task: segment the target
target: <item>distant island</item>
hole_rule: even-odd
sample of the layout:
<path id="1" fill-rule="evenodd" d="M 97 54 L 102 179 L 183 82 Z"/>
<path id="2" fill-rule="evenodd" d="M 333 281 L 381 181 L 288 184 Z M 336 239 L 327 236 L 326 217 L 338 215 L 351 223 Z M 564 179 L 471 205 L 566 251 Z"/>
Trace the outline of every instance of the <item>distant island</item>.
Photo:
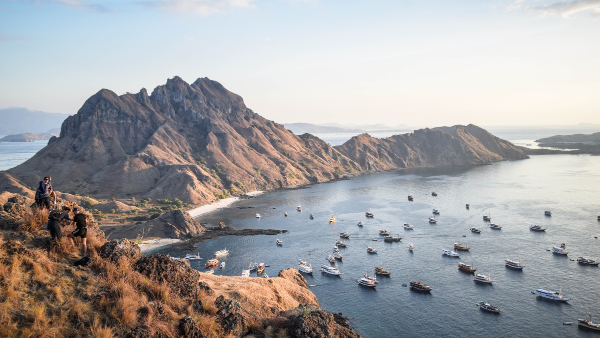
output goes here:
<path id="1" fill-rule="evenodd" d="M 56 133 L 25 133 L 21 134 L 8 135 L 0 139 L 0 142 L 33 142 L 37 140 L 48 140 L 53 137 L 57 137 L 59 135 Z"/>
<path id="2" fill-rule="evenodd" d="M 553 136 L 536 140 L 539 144 L 540 147 L 548 147 L 562 149 L 574 149 L 582 151 L 587 151 L 592 153 L 596 153 L 600 152 L 600 132 L 596 132 L 598 133 L 588 134 L 560 135 Z"/>

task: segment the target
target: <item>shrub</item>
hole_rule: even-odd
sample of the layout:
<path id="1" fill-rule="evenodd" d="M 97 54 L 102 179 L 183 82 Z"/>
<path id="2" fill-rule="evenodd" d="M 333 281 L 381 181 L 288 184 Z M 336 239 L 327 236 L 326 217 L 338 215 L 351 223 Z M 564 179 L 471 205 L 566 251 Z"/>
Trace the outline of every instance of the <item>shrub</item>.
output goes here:
<path id="1" fill-rule="evenodd" d="M 114 214 L 116 213 L 116 210 L 115 209 L 111 209 L 111 213 Z"/>
<path id="2" fill-rule="evenodd" d="M 94 203 L 93 202 L 89 200 L 85 200 L 83 205 L 85 209 L 91 209 L 94 205 Z"/>

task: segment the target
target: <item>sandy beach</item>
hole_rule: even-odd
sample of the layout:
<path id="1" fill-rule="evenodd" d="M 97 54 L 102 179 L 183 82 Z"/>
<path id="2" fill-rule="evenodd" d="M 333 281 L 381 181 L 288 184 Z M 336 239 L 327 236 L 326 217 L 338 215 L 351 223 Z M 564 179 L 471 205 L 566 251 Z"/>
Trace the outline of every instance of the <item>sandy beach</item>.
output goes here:
<path id="1" fill-rule="evenodd" d="M 188 213 L 194 218 L 199 216 L 219 209 L 224 208 L 229 206 L 236 201 L 241 199 L 238 197 L 230 197 L 221 200 L 217 202 L 206 205 L 201 206 L 193 209 L 188 210 Z M 250 192 L 245 195 L 252 196 L 256 196 L 265 192 L 263 191 L 253 191 L 255 192 Z"/>
<path id="2" fill-rule="evenodd" d="M 173 244 L 181 241 L 180 239 L 160 238 L 161 239 L 145 240 L 138 244 L 141 249 L 141 253 L 145 253 L 165 248 Z"/>

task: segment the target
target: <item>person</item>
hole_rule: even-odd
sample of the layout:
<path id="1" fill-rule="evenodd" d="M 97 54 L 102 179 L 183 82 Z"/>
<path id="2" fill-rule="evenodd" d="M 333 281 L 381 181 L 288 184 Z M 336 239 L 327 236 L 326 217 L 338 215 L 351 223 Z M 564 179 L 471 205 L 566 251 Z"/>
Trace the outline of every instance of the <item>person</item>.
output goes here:
<path id="1" fill-rule="evenodd" d="M 50 194 L 49 187 L 51 186 L 50 182 L 51 178 L 49 177 L 44 177 L 44 178 L 41 182 L 40 180 L 39 186 L 36 191 L 35 198 L 38 207 L 50 209 Z"/>
<path id="2" fill-rule="evenodd" d="M 51 235 L 53 241 L 62 239 L 62 232 L 60 227 L 63 220 L 70 220 L 69 215 L 70 208 L 67 206 L 62 207 L 62 212 L 58 210 L 54 210 L 49 214 L 48 229 Z"/>
<path id="3" fill-rule="evenodd" d="M 52 204 L 56 204 L 57 200 L 57 197 L 55 191 L 54 192 L 53 188 L 51 184 L 49 187 L 49 197 L 52 202 Z"/>
<path id="4" fill-rule="evenodd" d="M 70 240 L 72 245 L 75 246 L 74 241 L 74 237 L 80 237 L 82 241 L 83 249 L 83 255 L 86 256 L 87 252 L 87 245 L 86 241 L 87 229 L 86 216 L 79 212 L 78 208 L 74 208 L 73 211 L 75 216 L 73 218 L 73 224 L 77 227 L 74 231 L 67 235 Z"/>

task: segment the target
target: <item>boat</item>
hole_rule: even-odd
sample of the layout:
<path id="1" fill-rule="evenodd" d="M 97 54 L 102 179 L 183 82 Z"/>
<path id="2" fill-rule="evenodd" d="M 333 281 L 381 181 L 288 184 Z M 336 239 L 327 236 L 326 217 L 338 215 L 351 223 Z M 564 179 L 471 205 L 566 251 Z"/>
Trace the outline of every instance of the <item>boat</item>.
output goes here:
<path id="1" fill-rule="evenodd" d="M 470 209 L 470 204 L 466 204 L 466 209 Z"/>
<path id="2" fill-rule="evenodd" d="M 209 269 L 211 270 L 205 271 L 205 273 L 210 274 L 214 274 L 214 269 Z"/>
<path id="3" fill-rule="evenodd" d="M 258 212 L 255 217 L 259 219 L 261 218 L 261 216 Z"/>
<path id="4" fill-rule="evenodd" d="M 407 223 L 406 224 L 405 222 L 403 226 L 405 230 L 414 230 L 414 226 Z"/>
<path id="5" fill-rule="evenodd" d="M 480 274 L 475 274 L 474 279 L 473 279 L 475 282 L 491 284 L 494 282 L 491 278 L 491 275 L 489 276 L 484 275 Z"/>
<path id="6" fill-rule="evenodd" d="M 261 276 L 263 278 L 269 278 L 268 274 L 265 272 L 263 272 Z"/>
<path id="7" fill-rule="evenodd" d="M 431 292 L 432 288 L 430 286 L 420 282 L 418 282 L 411 280 L 410 282 L 410 286 L 411 290 L 413 290 L 423 292 Z"/>
<path id="8" fill-rule="evenodd" d="M 242 272 L 241 276 L 244 277 L 250 277 L 250 270 L 244 269 Z"/>
<path id="9" fill-rule="evenodd" d="M 522 270 L 524 266 L 523 266 L 521 261 L 519 260 L 520 261 L 508 260 L 509 259 L 505 260 L 505 265 L 510 268 L 521 270 Z"/>
<path id="10" fill-rule="evenodd" d="M 486 221 L 491 221 L 491 216 L 488 214 L 484 215 L 483 216 L 483 220 Z"/>
<path id="11" fill-rule="evenodd" d="M 329 220 L 330 225 L 331 223 L 335 223 L 336 221 L 336 217 L 332 215 Z"/>
<path id="12" fill-rule="evenodd" d="M 461 262 L 458 266 L 458 269 L 465 272 L 474 274 L 476 270 L 477 269 L 473 268 L 474 267 L 465 263 Z"/>
<path id="13" fill-rule="evenodd" d="M 459 255 L 459 254 L 453 251 L 449 250 L 447 250 L 443 249 L 442 251 L 442 255 L 453 257 L 457 257 L 458 259 Z"/>
<path id="14" fill-rule="evenodd" d="M 570 300 L 570 298 L 567 298 L 562 295 L 561 291 L 558 292 L 545 290 L 541 289 L 536 289 L 535 295 L 540 297 L 552 300 L 565 302 Z"/>
<path id="15" fill-rule="evenodd" d="M 341 238 L 349 239 L 350 236 L 348 236 L 350 235 L 344 232 L 341 232 L 340 235 Z"/>
<path id="16" fill-rule="evenodd" d="M 388 266 L 385 268 L 384 269 L 382 264 L 381 263 L 380 267 L 375 267 L 375 271 L 374 269 L 376 275 L 390 276 L 391 274 L 391 272 L 389 270 L 389 266 Z"/>
<path id="17" fill-rule="evenodd" d="M 229 253 L 227 249 L 225 247 L 225 249 L 217 251 L 214 255 L 217 256 L 227 255 Z"/>
<path id="18" fill-rule="evenodd" d="M 539 225 L 532 225 L 528 228 L 530 228 L 530 230 L 535 231 L 545 231 L 546 229 L 547 228 L 543 228 Z"/>
<path id="19" fill-rule="evenodd" d="M 379 235 L 388 236 L 389 234 L 389 232 L 387 230 L 383 229 L 379 229 Z"/>
<path id="20" fill-rule="evenodd" d="M 300 263 L 298 266 L 298 270 L 303 273 L 308 274 L 312 274 L 313 272 L 312 266 L 305 261 L 301 260 L 300 259 Z"/>
<path id="21" fill-rule="evenodd" d="M 213 267 L 218 266 L 219 262 L 219 260 L 217 259 L 209 259 L 205 265 L 205 269 L 206 267 L 207 269 Z"/>
<path id="22" fill-rule="evenodd" d="M 339 251 L 335 251 L 333 252 L 333 256 L 336 260 L 337 259 L 341 261 L 343 258 L 343 257 L 340 253 Z"/>
<path id="23" fill-rule="evenodd" d="M 458 251 L 469 251 L 470 249 L 470 247 L 469 247 L 465 244 L 458 243 L 454 243 L 454 249 Z"/>
<path id="24" fill-rule="evenodd" d="M 429 223 L 436 224 L 434 223 L 438 223 L 437 222 L 433 216 L 429 218 Z"/>
<path id="25" fill-rule="evenodd" d="M 311 215 L 309 216 L 311 220 L 314 219 L 314 215 L 313 214 L 309 214 Z"/>
<path id="26" fill-rule="evenodd" d="M 226 264 L 225 262 L 221 262 L 220 264 L 220 268 L 223 269 L 225 268 Z"/>
<path id="27" fill-rule="evenodd" d="M 543 213 L 545 213 L 545 216 L 552 216 L 552 215 L 551 211 L 547 210 Z"/>
<path id="28" fill-rule="evenodd" d="M 279 239 L 276 239 L 276 244 L 279 246 L 283 246 L 283 241 Z"/>
<path id="29" fill-rule="evenodd" d="M 556 254 L 563 255 L 567 255 L 568 253 L 565 243 L 562 243 L 560 247 L 552 247 L 552 252 Z"/>
<path id="30" fill-rule="evenodd" d="M 433 209 L 432 212 L 434 214 L 440 214 L 439 209 Z"/>
<path id="31" fill-rule="evenodd" d="M 364 226 L 362 222 L 360 220 L 358 223 L 358 227 L 359 226 L 363 227 Z"/>
<path id="32" fill-rule="evenodd" d="M 391 236 L 393 235 L 389 235 L 385 237 L 384 238 L 384 242 L 400 242 L 402 238 L 398 236 L 396 237 Z"/>
<path id="33" fill-rule="evenodd" d="M 499 314 L 500 312 L 501 311 L 497 308 L 499 307 L 495 307 L 488 303 L 484 302 L 481 302 L 476 304 L 482 310 L 496 314 Z"/>
<path id="34" fill-rule="evenodd" d="M 414 252 L 414 245 L 411 243 L 409 246 L 409 250 L 410 252 Z"/>
<path id="35" fill-rule="evenodd" d="M 257 270 L 258 266 L 258 263 L 251 263 L 253 262 L 249 263 L 248 271 L 249 269 L 249 271 L 253 271 Z"/>
<path id="36" fill-rule="evenodd" d="M 435 192 L 432 192 L 431 194 L 432 196 L 436 196 L 439 195 Z"/>
<path id="37" fill-rule="evenodd" d="M 265 264 L 264 263 L 260 263 L 257 268 L 257 274 L 260 275 L 264 272 L 265 268 Z"/>
<path id="38" fill-rule="evenodd" d="M 376 249 L 372 247 L 368 247 L 367 250 L 368 254 L 369 253 L 377 254 L 377 250 Z"/>
<path id="39" fill-rule="evenodd" d="M 496 230 L 501 230 L 502 228 L 501 226 L 493 223 L 490 223 L 490 228 Z"/>
<path id="40" fill-rule="evenodd" d="M 408 200 L 411 201 L 413 201 L 413 195 L 411 194 L 408 195 Z"/>
<path id="41" fill-rule="evenodd" d="M 337 247 L 341 247 L 345 248 L 347 246 L 346 243 L 338 240 L 336 241 L 336 245 Z"/>
<path id="42" fill-rule="evenodd" d="M 378 283 L 375 276 L 369 276 L 365 274 L 363 277 L 357 280 L 358 284 L 363 286 L 370 287 L 375 287 L 379 284 Z"/>
<path id="43" fill-rule="evenodd" d="M 579 264 L 585 265 L 598 266 L 599 264 L 600 263 L 593 260 L 581 257 L 578 257 L 577 260 Z"/>
<path id="44" fill-rule="evenodd" d="M 339 271 L 339 267 L 336 265 L 332 267 L 332 266 L 323 265 L 320 270 L 322 272 L 333 275 L 341 275 L 343 274 Z"/>
<path id="45" fill-rule="evenodd" d="M 287 217 L 288 217 L 288 213 L 286 212 L 284 212 L 284 216 Z"/>
<path id="46" fill-rule="evenodd" d="M 336 262 L 335 257 L 333 255 L 329 255 L 328 258 L 327 258 L 329 262 L 333 264 L 334 263 Z"/>
<path id="47" fill-rule="evenodd" d="M 193 260 L 198 260 L 203 259 L 198 255 L 200 254 L 193 255 L 195 254 L 186 254 L 186 256 L 182 259 Z"/>
<path id="48" fill-rule="evenodd" d="M 301 206 L 297 206 L 297 211 L 300 212 L 302 211 L 302 207 Z"/>
<path id="49" fill-rule="evenodd" d="M 600 331 L 600 324 L 594 323 L 592 321 L 591 313 L 590 311 L 589 318 L 590 319 L 578 319 L 578 327 L 592 330 L 596 331 Z"/>
<path id="50" fill-rule="evenodd" d="M 365 213 L 365 216 L 369 218 L 373 218 L 374 216 L 374 214 L 372 212 L 368 211 Z"/>
<path id="51" fill-rule="evenodd" d="M 481 233 L 481 230 L 477 228 L 473 227 L 469 229 L 471 230 L 469 231 L 476 233 Z"/>

